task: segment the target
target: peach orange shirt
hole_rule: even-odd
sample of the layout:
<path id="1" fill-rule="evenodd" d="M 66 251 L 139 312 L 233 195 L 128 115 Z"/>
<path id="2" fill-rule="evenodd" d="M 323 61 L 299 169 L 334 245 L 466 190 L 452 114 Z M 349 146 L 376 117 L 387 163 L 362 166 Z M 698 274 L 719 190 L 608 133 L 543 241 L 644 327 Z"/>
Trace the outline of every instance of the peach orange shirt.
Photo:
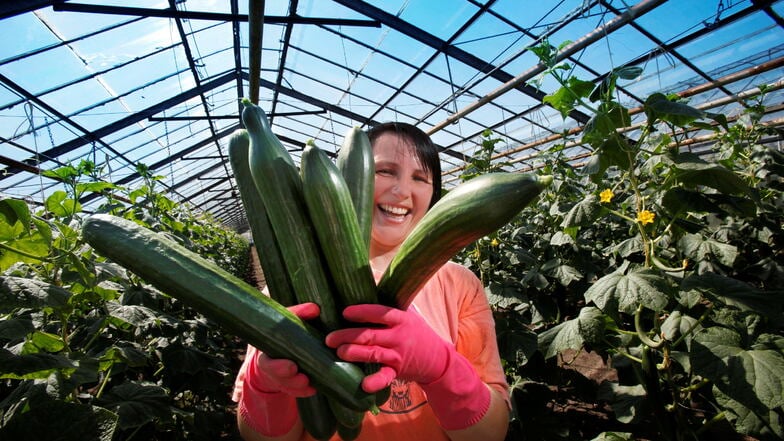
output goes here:
<path id="1" fill-rule="evenodd" d="M 423 316 L 432 328 L 445 340 L 454 344 L 458 352 L 469 360 L 485 383 L 499 392 L 508 400 L 508 387 L 498 351 L 494 322 L 481 282 L 470 270 L 454 262 L 448 262 L 432 277 L 417 295 L 411 307 Z M 398 441 L 402 440 L 417 441 L 429 441 L 448 440 L 435 417 L 421 388 L 414 382 L 394 380 L 390 399 L 383 405 L 378 415 L 366 414 L 358 441 Z M 233 399 L 239 401 L 246 369 L 244 363 L 236 378 Z M 245 363 L 255 358 L 253 353 L 248 353 Z M 308 441 L 314 439 L 305 434 L 302 439 Z M 339 437 L 335 435 L 331 440 L 338 441 Z M 256 351 L 251 347 L 248 351 Z"/>

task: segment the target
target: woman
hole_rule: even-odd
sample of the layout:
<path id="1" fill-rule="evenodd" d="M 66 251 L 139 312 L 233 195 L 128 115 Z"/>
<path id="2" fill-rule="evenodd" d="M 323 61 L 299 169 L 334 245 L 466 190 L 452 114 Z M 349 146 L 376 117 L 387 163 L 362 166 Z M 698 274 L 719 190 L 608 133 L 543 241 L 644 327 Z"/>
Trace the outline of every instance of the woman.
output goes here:
<path id="1" fill-rule="evenodd" d="M 354 305 L 343 310 L 343 316 L 358 326 L 328 333 L 325 344 L 336 349 L 339 357 L 349 362 L 378 362 L 383 367 L 362 381 L 363 390 L 372 393 L 391 385 L 392 394 L 378 415 L 366 415 L 358 440 L 472 440 L 503 440 L 507 431 L 509 410 L 508 389 L 498 352 L 493 319 L 480 280 L 466 268 L 451 262 L 443 266 L 418 293 L 411 306 L 405 311 L 378 305 Z M 368 131 L 373 148 L 376 173 L 370 253 L 371 266 L 377 279 L 383 274 L 402 242 L 440 196 L 441 174 L 437 149 L 425 133 L 413 126 L 402 123 L 384 123 Z M 272 359 L 251 347 L 236 380 L 234 398 L 238 403 L 238 427 L 245 440 L 312 440 L 303 429 L 297 413 L 295 397 L 309 396 L 316 392 L 291 360 Z M 318 306 L 308 302 L 290 309 L 305 320 L 318 317 Z"/>

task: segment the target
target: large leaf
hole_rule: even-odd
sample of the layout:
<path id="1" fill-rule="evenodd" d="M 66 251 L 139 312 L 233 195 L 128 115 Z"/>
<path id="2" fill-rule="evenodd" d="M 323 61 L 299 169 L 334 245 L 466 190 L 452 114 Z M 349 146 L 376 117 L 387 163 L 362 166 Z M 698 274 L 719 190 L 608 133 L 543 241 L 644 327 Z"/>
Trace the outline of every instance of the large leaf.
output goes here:
<path id="1" fill-rule="evenodd" d="M 117 415 L 105 409 L 99 407 L 57 400 L 50 400 L 30 407 L 26 411 L 17 413 L 5 423 L 0 431 L 0 439 L 7 440 L 74 440 L 97 441 L 111 441 L 116 427 Z"/>
<path id="2" fill-rule="evenodd" d="M 714 260 L 726 266 L 731 267 L 735 261 L 738 255 L 737 247 L 697 234 L 686 234 L 678 241 L 677 248 L 686 256 L 697 261 L 710 260 Z"/>
<path id="3" fill-rule="evenodd" d="M 6 349 L 0 348 L 0 378 L 19 379 L 40 379 L 47 378 L 53 371 L 60 371 L 71 372 L 76 369 L 76 365 L 70 360 L 64 356 L 59 354 L 37 353 L 18 355 Z"/>
<path id="4" fill-rule="evenodd" d="M 595 195 L 589 195 L 574 205 L 565 216 L 560 226 L 563 228 L 578 226 L 589 224 L 596 220 L 600 211 L 601 206 L 597 203 Z"/>
<path id="5" fill-rule="evenodd" d="M 727 420 L 733 424 L 737 432 L 742 434 L 749 435 L 761 440 L 779 440 L 784 439 L 784 421 L 779 413 L 781 410 L 756 411 L 745 406 L 721 391 L 718 387 L 713 386 L 713 394 L 718 405 L 724 409 Z"/>
<path id="6" fill-rule="evenodd" d="M 780 310 L 780 306 L 784 301 L 784 291 L 763 291 L 736 279 L 714 273 L 706 273 L 697 275 L 690 275 L 681 282 L 681 291 L 695 291 L 712 300 L 721 302 L 727 305 L 733 306 L 745 311 L 752 311 L 764 314 L 777 314 Z"/>
<path id="7" fill-rule="evenodd" d="M 577 269 L 569 265 L 563 264 L 561 258 L 554 258 L 543 264 L 540 268 L 541 271 L 548 275 L 557 279 L 564 286 L 568 286 L 571 282 L 580 280 L 583 276 Z"/>
<path id="8" fill-rule="evenodd" d="M 7 313 L 19 308 L 27 308 L 38 309 L 47 311 L 62 310 L 69 308 L 68 300 L 73 294 L 69 291 L 57 286 L 33 279 L 17 277 L 0 277 L 0 312 Z"/>
<path id="9" fill-rule="evenodd" d="M 649 124 L 653 124 L 658 120 L 666 121 L 680 127 L 684 127 L 705 116 L 705 113 L 686 104 L 669 100 L 663 93 L 654 93 L 647 98 L 644 105 L 644 109 L 649 121 Z"/>
<path id="10" fill-rule="evenodd" d="M 578 317 L 564 322 L 555 327 L 543 332 L 539 337 L 539 345 L 547 358 L 554 356 L 568 349 L 573 349 L 577 350 L 583 347 L 585 343 L 597 342 L 601 340 L 604 334 L 605 322 L 603 313 L 599 309 L 592 307 L 583 307 Z"/>
<path id="11" fill-rule="evenodd" d="M 608 402 L 613 410 L 616 419 L 622 423 L 629 424 L 637 422 L 648 416 L 649 411 L 646 411 L 646 392 L 644 387 L 639 384 L 629 386 L 607 381 L 600 385 L 597 398 L 602 401 Z"/>
<path id="12" fill-rule="evenodd" d="M 166 390 L 158 386 L 131 382 L 125 382 L 112 388 L 97 401 L 100 405 L 115 412 L 119 415 L 119 426 L 122 430 L 139 427 L 157 419 L 167 419 L 170 412 L 168 404 L 168 394 Z"/>
<path id="13" fill-rule="evenodd" d="M 781 350 L 784 345 L 784 337 L 765 334 L 758 339 L 759 343 L 755 343 L 748 348 L 744 348 L 742 336 L 734 330 L 722 327 L 711 327 L 703 330 L 696 335 L 693 341 L 690 359 L 694 373 L 712 380 L 714 384 L 732 403 L 733 412 L 740 416 L 753 414 L 763 421 L 770 418 L 770 411 L 784 406 L 784 355 Z"/>
<path id="14" fill-rule="evenodd" d="M 752 193 L 750 188 L 737 174 L 721 165 L 714 163 L 709 163 L 695 156 L 687 156 L 684 153 L 685 158 L 681 158 L 675 166 L 677 176 L 680 181 L 686 185 L 703 186 L 707 186 L 725 194 L 744 194 L 751 195 Z"/>
<path id="15" fill-rule="evenodd" d="M 0 202 L 0 240 L 8 240 L 17 237 L 19 233 L 25 232 L 29 232 L 29 228 L 31 224 L 31 216 L 28 205 L 23 201 L 12 199 L 2 199 Z"/>
<path id="16" fill-rule="evenodd" d="M 683 314 L 680 310 L 676 310 L 669 314 L 661 326 L 661 333 L 663 338 L 670 341 L 674 341 L 687 333 L 694 328 L 694 333 L 700 329 L 696 318 Z M 688 344 L 691 340 L 686 340 Z"/>
<path id="17" fill-rule="evenodd" d="M 592 302 L 601 309 L 605 311 L 615 309 L 628 314 L 633 314 L 640 303 L 648 309 L 659 311 L 665 308 L 669 301 L 669 288 L 665 279 L 655 271 L 646 269 L 635 269 L 625 274 L 619 270 L 597 280 L 585 293 L 586 302 Z"/>

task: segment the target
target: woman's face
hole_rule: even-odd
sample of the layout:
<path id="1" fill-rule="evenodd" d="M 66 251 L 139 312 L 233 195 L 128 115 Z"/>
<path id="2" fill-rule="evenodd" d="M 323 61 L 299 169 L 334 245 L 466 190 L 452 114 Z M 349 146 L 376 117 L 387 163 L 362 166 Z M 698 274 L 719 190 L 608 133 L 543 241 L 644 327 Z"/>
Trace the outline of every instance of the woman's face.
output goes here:
<path id="1" fill-rule="evenodd" d="M 415 148 L 408 140 L 401 138 L 393 132 L 383 133 L 375 140 L 373 148 L 375 167 L 375 183 L 372 234 L 372 242 L 377 250 L 388 250 L 398 247 L 427 211 L 433 192 L 431 176 L 419 162 L 415 152 Z"/>

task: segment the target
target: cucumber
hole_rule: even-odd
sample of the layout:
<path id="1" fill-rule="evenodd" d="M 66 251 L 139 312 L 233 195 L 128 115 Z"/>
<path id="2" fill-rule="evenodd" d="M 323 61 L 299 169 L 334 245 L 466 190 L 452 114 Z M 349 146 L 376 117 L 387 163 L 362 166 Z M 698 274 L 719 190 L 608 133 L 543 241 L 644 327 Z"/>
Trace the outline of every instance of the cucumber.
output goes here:
<path id="1" fill-rule="evenodd" d="M 302 154 L 301 167 L 304 200 L 336 289 L 340 311 L 347 306 L 364 303 L 377 303 L 376 286 L 369 260 L 367 248 L 361 234 L 356 215 L 348 188 L 340 172 L 324 151 L 312 144 L 308 144 Z"/>
<path id="2" fill-rule="evenodd" d="M 423 217 L 405 240 L 378 283 L 377 295 L 380 303 L 405 309 L 409 306 L 418 291 L 438 269 L 463 248 L 478 239 L 496 230 L 507 223 L 527 205 L 533 201 L 552 180 L 551 176 L 538 178 L 525 174 L 496 172 L 478 176 L 457 186 L 440 199 Z"/>
<path id="3" fill-rule="evenodd" d="M 332 288 L 324 267 L 322 255 L 302 197 L 302 183 L 297 169 L 293 164 L 291 157 L 271 130 L 263 109 L 243 99 L 244 106 L 242 117 L 250 138 L 249 165 L 252 177 L 265 207 L 275 235 L 279 241 L 284 262 L 293 289 L 299 303 L 314 302 L 320 306 L 320 319 L 323 329 L 327 331 L 338 329 L 340 321 L 334 303 Z"/>
<path id="4" fill-rule="evenodd" d="M 250 225 L 251 232 L 264 275 L 269 294 L 275 300 L 285 306 L 290 306 L 296 303 L 293 289 L 287 275 L 279 245 L 273 232 L 267 213 L 251 175 L 248 163 L 250 139 L 246 129 L 238 129 L 230 137 L 228 147 L 228 155 L 242 203 Z"/>
<path id="5" fill-rule="evenodd" d="M 375 174 L 375 165 L 373 155 L 372 146 L 366 132 L 357 127 L 353 127 L 346 134 L 337 156 L 336 164 L 345 181 L 353 203 L 362 237 L 367 247 L 369 247 L 372 224 Z"/>
<path id="6" fill-rule="evenodd" d="M 85 219 L 81 227 L 82 238 L 100 254 L 131 271 L 163 292 L 182 301 L 230 332 L 273 357 L 293 360 L 312 381 L 317 390 L 357 411 L 377 411 L 374 396 L 363 391 L 361 387 L 363 372 L 356 365 L 342 361 L 319 339 L 310 333 L 303 321 L 280 304 L 211 262 L 175 242 L 129 220 L 105 214 L 94 214 Z"/>
<path id="7" fill-rule="evenodd" d="M 297 398 L 296 403 L 304 429 L 315 439 L 319 441 L 325 441 L 330 439 L 335 433 L 337 429 L 337 421 L 328 403 L 329 399 L 323 394 L 318 391 L 315 395 L 304 398 Z"/>
<path id="8" fill-rule="evenodd" d="M 323 151 L 310 142 L 303 152 L 301 166 L 303 193 L 310 216 L 329 267 L 339 297 L 338 301 L 341 310 L 347 306 L 365 303 L 378 303 L 375 280 L 369 263 L 368 244 L 362 236 L 350 191 L 338 167 L 332 163 Z M 386 388 L 376 393 L 378 406 L 382 404 L 388 399 L 391 389 Z M 377 363 L 368 363 L 363 368 L 367 375 L 373 373 L 380 369 Z M 372 183 L 369 195 L 372 203 Z"/>
<path id="9" fill-rule="evenodd" d="M 296 303 L 296 298 L 285 268 L 280 247 L 274 234 L 267 213 L 251 175 L 249 165 L 249 149 L 250 139 L 246 129 L 238 129 L 229 138 L 228 155 L 243 205 L 249 222 L 254 243 L 258 253 L 270 297 L 284 306 L 290 306 Z M 327 440 L 336 432 L 336 421 L 323 394 L 318 393 L 309 397 L 297 397 L 296 402 L 304 428 L 317 440 Z"/>

